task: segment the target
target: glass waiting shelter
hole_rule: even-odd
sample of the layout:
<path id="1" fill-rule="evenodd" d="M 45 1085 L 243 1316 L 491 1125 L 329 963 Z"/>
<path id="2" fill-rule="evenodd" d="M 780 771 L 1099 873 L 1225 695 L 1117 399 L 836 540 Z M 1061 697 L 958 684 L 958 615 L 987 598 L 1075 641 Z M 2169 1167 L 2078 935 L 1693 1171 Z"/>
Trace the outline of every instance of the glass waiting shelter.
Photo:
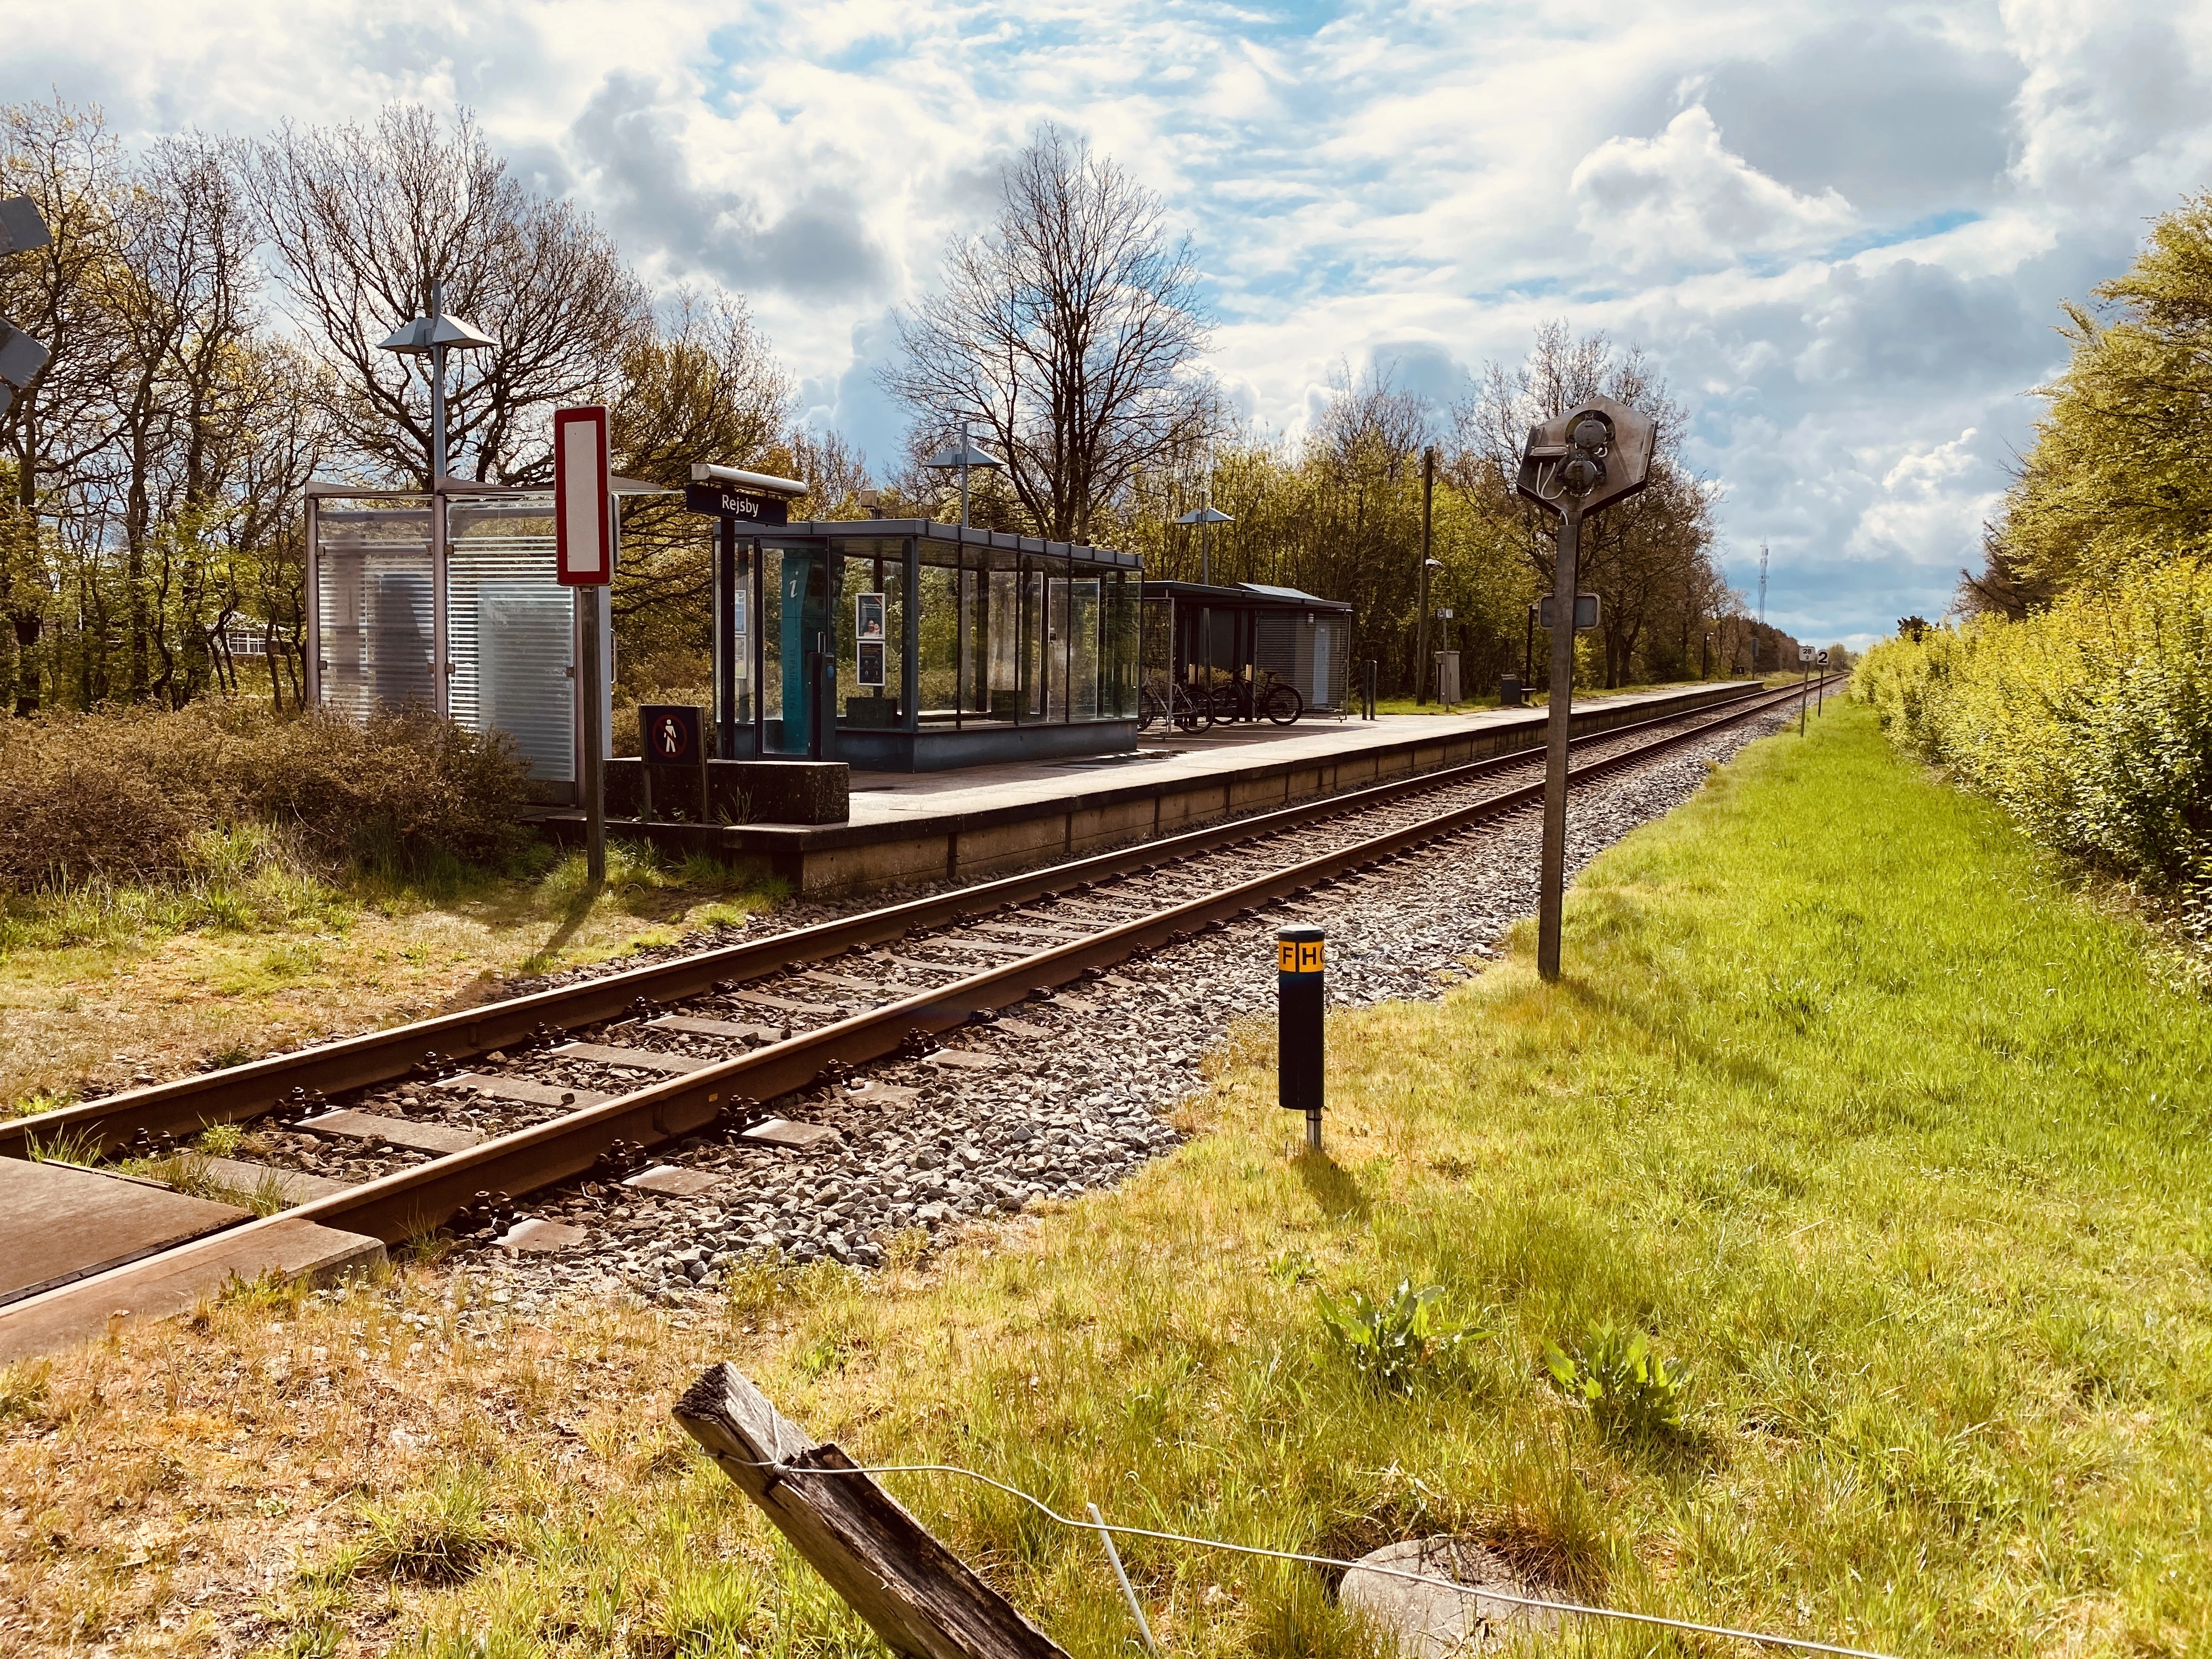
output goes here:
<path id="1" fill-rule="evenodd" d="M 829 758 L 866 769 L 910 771 L 1134 749 L 1141 567 L 1133 554 L 917 520 L 812 521 L 759 528 L 724 519 L 716 561 L 714 647 L 717 749 L 724 758 Z"/>
<path id="2" fill-rule="evenodd" d="M 474 732 L 506 732 L 528 766 L 532 796 L 545 802 L 574 804 L 582 758 L 576 700 L 577 619 L 572 591 L 557 585 L 552 492 L 448 480 L 439 492 L 387 491 L 313 482 L 307 489 L 307 698 L 360 720 L 376 711 L 423 706 Z M 659 486 L 618 478 L 617 495 L 653 493 Z M 601 661 L 613 662 L 611 633 L 602 639 Z"/>

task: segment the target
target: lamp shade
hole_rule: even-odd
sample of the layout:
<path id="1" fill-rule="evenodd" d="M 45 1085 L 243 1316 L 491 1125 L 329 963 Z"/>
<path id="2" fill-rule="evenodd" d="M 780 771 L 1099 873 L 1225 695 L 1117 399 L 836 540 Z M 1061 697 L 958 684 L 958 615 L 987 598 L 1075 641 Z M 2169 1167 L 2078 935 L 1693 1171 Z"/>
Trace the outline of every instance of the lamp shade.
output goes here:
<path id="1" fill-rule="evenodd" d="M 398 353 L 422 354 L 440 346 L 459 349 L 495 349 L 500 343 L 463 318 L 448 313 L 434 318 L 418 317 L 402 325 L 380 344 L 381 349 Z"/>
<path id="2" fill-rule="evenodd" d="M 921 465 L 931 469 L 949 470 L 965 466 L 972 470 L 979 468 L 1003 468 L 1004 462 L 970 444 L 950 447 L 927 458 Z"/>

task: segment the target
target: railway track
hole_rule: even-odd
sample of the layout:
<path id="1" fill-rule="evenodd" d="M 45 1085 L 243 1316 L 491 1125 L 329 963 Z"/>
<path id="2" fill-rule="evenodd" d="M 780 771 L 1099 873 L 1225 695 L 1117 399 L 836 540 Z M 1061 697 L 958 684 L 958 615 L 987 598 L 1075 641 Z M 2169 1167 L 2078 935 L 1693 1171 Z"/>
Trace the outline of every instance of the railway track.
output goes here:
<path id="1" fill-rule="evenodd" d="M 638 1168 L 651 1148 L 703 1135 L 800 1152 L 831 1132 L 779 1118 L 764 1105 L 818 1084 L 854 1081 L 846 1102 L 891 1113 L 910 1105 L 915 1091 L 857 1078 L 860 1069 L 889 1058 L 921 1059 L 951 1072 L 1000 1063 L 976 1043 L 1053 1042 L 1063 1033 L 1003 1012 L 1026 1002 L 1082 1010 L 1070 985 L 1508 814 L 1531 810 L 1541 796 L 1541 751 L 1521 751 L 1208 826 L 1173 836 L 373 1034 L 0 1124 L 0 1156 L 63 1147 L 75 1158 L 156 1148 L 216 1124 L 252 1124 L 263 1164 L 216 1169 L 223 1184 L 288 1201 L 284 1212 L 234 1231 L 310 1223 L 391 1243 L 451 1225 L 489 1238 L 527 1224 L 516 1201 L 578 1178 L 663 1182 L 654 1191 L 681 1192 L 683 1171 Z M 1577 739 L 1572 781 L 1584 786 L 1790 702 L 1796 687 Z M 97 1274 L 118 1293 L 191 1243 Z M 30 1304 L 52 1285 L 17 1293 Z"/>

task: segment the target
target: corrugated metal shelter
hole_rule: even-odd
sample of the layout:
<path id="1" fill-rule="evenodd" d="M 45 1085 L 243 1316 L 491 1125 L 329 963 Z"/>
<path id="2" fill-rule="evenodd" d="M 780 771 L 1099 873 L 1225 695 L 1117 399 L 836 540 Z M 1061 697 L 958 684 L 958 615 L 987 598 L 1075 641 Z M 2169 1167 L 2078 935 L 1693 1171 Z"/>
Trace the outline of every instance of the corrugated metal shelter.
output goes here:
<path id="1" fill-rule="evenodd" d="M 1352 606 L 1291 588 L 1249 583 L 1223 586 L 1171 581 L 1145 582 L 1145 678 L 1163 696 L 1170 684 L 1242 686 L 1261 690 L 1273 679 L 1296 686 L 1308 711 L 1340 712 L 1352 692 L 1348 684 Z"/>

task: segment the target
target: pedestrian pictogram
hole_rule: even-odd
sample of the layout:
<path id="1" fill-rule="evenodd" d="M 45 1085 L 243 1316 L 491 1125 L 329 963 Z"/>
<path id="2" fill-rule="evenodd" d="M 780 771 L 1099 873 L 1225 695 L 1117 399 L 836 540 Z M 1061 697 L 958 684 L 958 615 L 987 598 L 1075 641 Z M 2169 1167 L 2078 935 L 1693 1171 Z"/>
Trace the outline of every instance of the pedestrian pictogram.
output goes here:
<path id="1" fill-rule="evenodd" d="M 702 757 L 702 711 L 696 706 L 641 706 L 640 711 L 641 756 L 650 764 L 696 768 Z"/>

